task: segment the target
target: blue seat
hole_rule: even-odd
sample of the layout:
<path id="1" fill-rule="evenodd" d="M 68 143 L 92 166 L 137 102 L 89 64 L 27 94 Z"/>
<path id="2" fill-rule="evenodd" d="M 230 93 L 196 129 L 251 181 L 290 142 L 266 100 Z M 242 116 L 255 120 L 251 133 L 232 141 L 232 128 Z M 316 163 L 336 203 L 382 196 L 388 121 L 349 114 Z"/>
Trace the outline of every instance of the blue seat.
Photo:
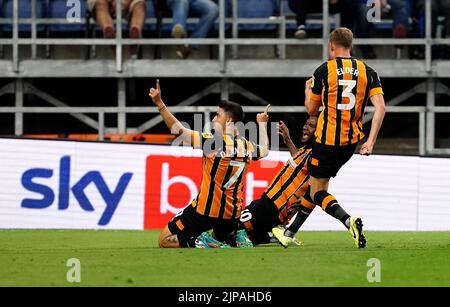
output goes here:
<path id="1" fill-rule="evenodd" d="M 0 16 L 3 18 L 13 18 L 13 0 L 2 0 L 2 5 L 0 8 Z M 20 0 L 19 9 L 19 18 L 31 18 L 31 0 Z M 45 18 L 46 13 L 45 6 L 45 0 L 36 0 L 36 18 Z M 19 31 L 27 32 L 31 32 L 31 25 L 21 24 L 19 26 Z M 12 30 L 12 24 L 3 25 L 3 30 L 8 32 Z M 45 28 L 45 25 L 38 25 L 37 30 L 42 32 Z"/>
<path id="2" fill-rule="evenodd" d="M 267 18 L 271 16 L 276 16 L 278 13 L 278 5 L 277 0 L 238 0 L 238 16 L 241 18 Z M 276 28 L 276 25 L 272 24 L 240 24 L 239 27 L 240 30 L 272 30 Z"/>
<path id="3" fill-rule="evenodd" d="M 62 19 L 66 18 L 69 11 L 72 7 L 67 5 L 67 0 L 50 0 L 49 5 L 48 11 L 49 18 Z M 50 25 L 50 31 L 65 31 L 69 32 L 76 31 L 85 31 L 85 25 L 83 21 L 79 23 L 61 24 L 54 24 Z M 86 10 L 87 8 L 86 1 L 80 1 L 81 4 L 80 9 L 80 18 L 82 19 L 86 17 Z"/>

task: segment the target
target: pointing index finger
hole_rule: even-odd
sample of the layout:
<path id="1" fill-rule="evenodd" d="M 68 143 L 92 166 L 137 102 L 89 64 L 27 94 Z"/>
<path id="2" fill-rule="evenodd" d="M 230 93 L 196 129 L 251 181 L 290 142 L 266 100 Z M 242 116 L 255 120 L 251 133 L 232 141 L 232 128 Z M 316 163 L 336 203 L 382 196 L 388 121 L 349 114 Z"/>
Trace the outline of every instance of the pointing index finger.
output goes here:
<path id="1" fill-rule="evenodd" d="M 158 78 L 156 81 L 156 86 L 158 91 L 160 91 L 160 83 Z"/>
<path id="2" fill-rule="evenodd" d="M 265 108 L 264 113 L 267 114 L 271 105 L 269 103 Z"/>

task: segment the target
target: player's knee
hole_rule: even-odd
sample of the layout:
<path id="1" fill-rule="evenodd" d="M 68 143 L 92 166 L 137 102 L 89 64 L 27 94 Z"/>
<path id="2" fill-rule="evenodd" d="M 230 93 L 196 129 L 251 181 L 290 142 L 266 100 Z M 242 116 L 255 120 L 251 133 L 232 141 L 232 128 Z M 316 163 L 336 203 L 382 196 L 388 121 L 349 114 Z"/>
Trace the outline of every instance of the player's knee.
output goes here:
<path id="1" fill-rule="evenodd" d="M 313 181 L 315 182 L 311 182 L 310 189 L 310 194 L 311 198 L 315 201 L 315 196 L 316 198 L 317 193 L 322 192 L 326 192 L 328 189 L 328 180 L 318 179 L 317 179 Z"/>
<path id="2" fill-rule="evenodd" d="M 171 235 L 170 230 L 169 232 L 167 225 L 161 232 L 159 237 L 158 244 L 160 248 L 167 248 L 169 244 L 168 240 L 167 240 L 170 235 Z"/>
<path id="3" fill-rule="evenodd" d="M 158 244 L 160 248 L 164 248 L 165 247 L 164 238 L 163 239 L 162 234 L 161 232 L 158 242 Z"/>
<path id="4" fill-rule="evenodd" d="M 160 248 L 173 248 L 180 247 L 178 243 L 176 242 L 172 242 L 174 241 L 170 239 L 174 236 L 172 235 L 173 236 L 160 237 L 159 241 L 158 243 Z"/>
<path id="5" fill-rule="evenodd" d="M 159 242 L 159 247 L 162 248 L 168 248 L 169 246 L 168 242 L 167 242 L 166 238 L 162 238 L 162 240 L 160 237 Z"/>

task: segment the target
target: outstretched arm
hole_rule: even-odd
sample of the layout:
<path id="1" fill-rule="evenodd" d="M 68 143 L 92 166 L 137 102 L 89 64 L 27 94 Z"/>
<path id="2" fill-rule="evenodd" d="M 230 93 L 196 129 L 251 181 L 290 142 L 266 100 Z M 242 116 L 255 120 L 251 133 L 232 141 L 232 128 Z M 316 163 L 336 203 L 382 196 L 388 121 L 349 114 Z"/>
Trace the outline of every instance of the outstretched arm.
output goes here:
<path id="1" fill-rule="evenodd" d="M 182 141 L 190 144 L 191 143 L 193 131 L 184 127 L 177 119 L 168 109 L 164 103 L 161 97 L 161 91 L 159 81 L 158 79 L 156 82 L 156 89 L 152 87 L 149 91 L 149 95 L 154 103 L 158 109 L 166 125 L 172 133 L 180 136 Z"/>
<path id="2" fill-rule="evenodd" d="M 269 153 L 269 140 L 267 130 L 267 123 L 269 119 L 268 110 L 269 112 L 270 104 L 268 104 L 265 109 L 263 113 L 261 113 L 257 114 L 257 118 L 256 118 L 259 128 L 259 145 L 261 149 L 261 155 L 262 157 L 266 157 Z"/>
<path id="3" fill-rule="evenodd" d="M 374 106 L 375 110 L 374 115 L 372 121 L 371 130 L 368 139 L 361 147 L 359 153 L 362 155 L 369 155 L 373 152 L 373 148 L 376 142 L 378 134 L 382 124 L 385 114 L 385 103 L 384 98 L 382 94 L 377 94 L 369 98 Z"/>
<path id="4" fill-rule="evenodd" d="M 297 148 L 291 139 L 290 136 L 289 130 L 286 125 L 283 121 L 279 121 L 281 122 L 278 125 L 277 123 L 278 135 L 279 133 L 282 137 L 283 141 L 287 147 L 291 155 L 292 156 L 296 155 L 295 154 L 298 150 Z"/>

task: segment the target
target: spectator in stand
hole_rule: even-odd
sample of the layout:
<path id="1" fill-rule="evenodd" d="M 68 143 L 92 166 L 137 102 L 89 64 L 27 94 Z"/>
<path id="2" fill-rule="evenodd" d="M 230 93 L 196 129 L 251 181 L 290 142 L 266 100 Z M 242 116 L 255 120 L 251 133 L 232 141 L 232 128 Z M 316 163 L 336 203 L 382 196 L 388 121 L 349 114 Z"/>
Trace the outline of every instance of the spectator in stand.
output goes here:
<path id="1" fill-rule="evenodd" d="M 186 25 L 189 12 L 199 15 L 200 19 L 196 27 L 192 33 L 190 38 L 205 38 L 208 34 L 219 14 L 219 9 L 217 4 L 210 0 L 167 0 L 167 7 L 172 10 L 173 18 L 173 27 L 170 35 L 174 38 L 183 38 L 187 37 Z M 200 48 L 196 45 L 183 45 L 178 48 L 177 53 L 178 58 L 185 59 L 190 55 L 192 51 Z"/>
<path id="2" fill-rule="evenodd" d="M 437 34 L 438 17 L 442 15 L 445 19 L 444 24 L 444 30 L 442 34 L 442 38 L 450 38 L 450 0 L 433 0 L 432 3 L 432 36 L 435 38 Z M 436 58 L 446 59 L 450 59 L 450 48 L 449 44 L 444 46 L 436 46 L 433 50 L 433 57 Z M 419 15 L 425 16 L 425 0 L 417 0 L 417 10 Z M 423 29 L 421 36 L 423 37 L 425 34 L 425 18 L 419 18 L 419 23 L 423 23 L 419 27 Z"/>
<path id="3" fill-rule="evenodd" d="M 404 38 L 408 37 L 409 19 L 410 15 L 408 13 L 407 5 L 405 0 L 381 0 L 382 9 L 385 13 L 392 11 L 393 19 L 393 38 Z"/>
<path id="4" fill-rule="evenodd" d="M 91 12 L 100 28 L 102 29 L 104 38 L 112 39 L 116 37 L 116 32 L 114 29 L 113 20 L 116 16 L 116 0 L 87 0 L 88 8 Z M 145 21 L 146 13 L 146 4 L 145 0 L 122 0 L 122 10 L 123 16 L 129 20 L 129 38 L 136 39 L 140 38 Z M 136 58 L 138 53 L 138 45 L 130 45 L 130 55 L 134 58 Z"/>
<path id="5" fill-rule="evenodd" d="M 419 5 L 419 0 L 409 0 L 409 4 L 408 6 L 411 18 L 412 18 L 412 22 L 411 37 L 414 38 L 423 38 L 425 35 L 424 22 L 421 20 L 424 20 L 424 11 Z M 425 55 L 425 50 L 424 46 L 412 45 L 409 48 L 409 55 L 411 59 L 424 59 Z"/>
<path id="6" fill-rule="evenodd" d="M 354 31 L 356 37 L 361 38 L 367 38 L 371 37 L 372 23 L 368 18 L 368 14 L 371 7 L 367 5 L 367 0 L 339 0 L 341 3 L 341 26 L 346 27 Z M 407 8 L 404 0 L 378 0 L 382 13 L 389 13 L 391 10 L 394 18 L 393 29 L 393 37 L 398 38 L 404 38 L 408 36 L 408 17 Z M 370 59 L 377 58 L 372 46 L 368 45 L 360 45 L 360 49 L 362 53 L 363 58 Z"/>
<path id="7" fill-rule="evenodd" d="M 322 12 L 322 0 L 288 0 L 289 7 L 296 15 L 297 29 L 294 36 L 298 39 L 303 39 L 307 37 L 306 26 L 306 17 L 308 13 L 318 13 Z M 330 0 L 330 13 L 335 14 L 339 12 L 339 5 L 338 0 Z"/>

